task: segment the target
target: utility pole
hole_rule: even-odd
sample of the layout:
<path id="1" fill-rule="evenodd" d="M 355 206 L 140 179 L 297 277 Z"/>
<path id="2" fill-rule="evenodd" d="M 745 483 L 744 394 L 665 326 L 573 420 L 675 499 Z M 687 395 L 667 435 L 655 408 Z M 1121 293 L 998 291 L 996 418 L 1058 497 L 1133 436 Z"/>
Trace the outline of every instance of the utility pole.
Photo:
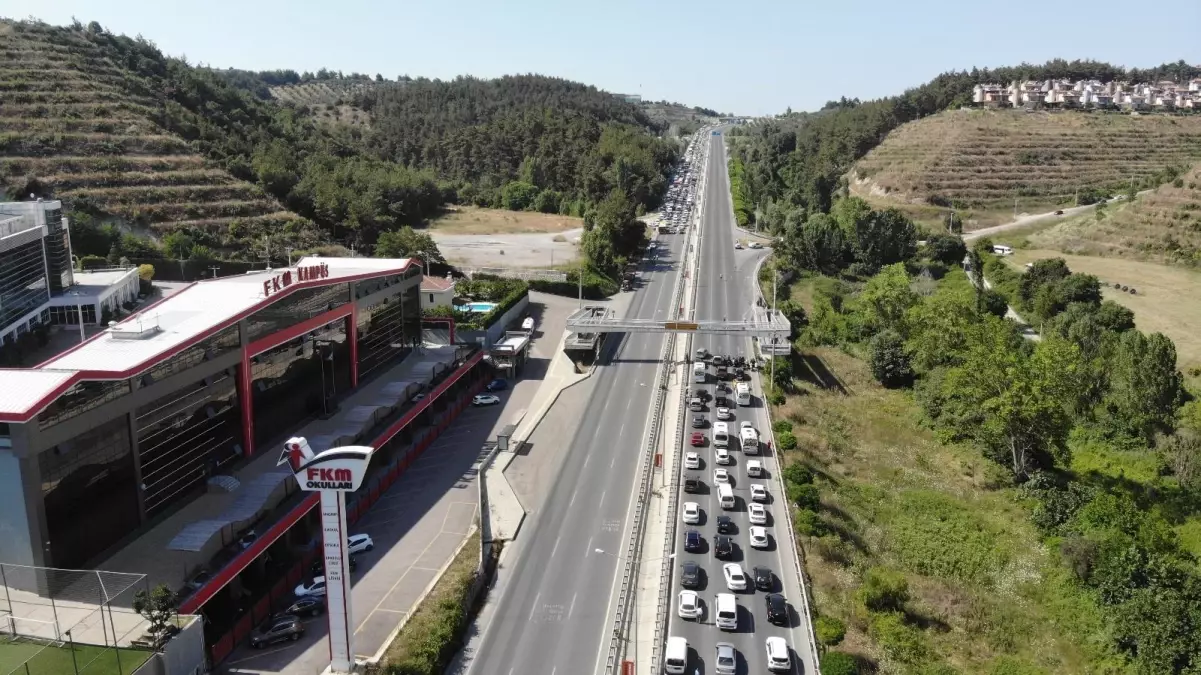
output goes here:
<path id="1" fill-rule="evenodd" d="M 1016 222 L 1017 218 L 1018 200 L 1018 199 L 1015 195 L 1014 204 L 1013 218 Z"/>
<path id="2" fill-rule="evenodd" d="M 266 268 L 268 271 L 272 269 L 271 264 L 269 242 L 269 236 L 264 235 L 264 240 L 266 263 Z"/>
<path id="3" fill-rule="evenodd" d="M 207 269 L 212 272 L 212 278 L 217 278 L 217 272 L 221 269 L 217 266 L 211 266 Z"/>
<path id="4" fill-rule="evenodd" d="M 293 246 L 287 246 L 286 248 L 288 264 L 286 265 L 290 268 L 292 265 L 292 256 Z"/>
<path id="5" fill-rule="evenodd" d="M 584 264 L 582 263 L 577 275 L 578 277 L 579 308 L 582 309 L 583 304 L 582 301 L 582 282 L 584 271 Z"/>
<path id="6" fill-rule="evenodd" d="M 774 259 L 772 264 L 773 278 L 773 289 L 772 312 L 774 316 L 776 308 L 776 298 L 778 294 L 778 271 Z M 774 374 L 775 366 L 775 343 L 773 338 L 771 354 L 770 355 L 771 360 L 770 379 L 773 389 L 775 386 Z"/>

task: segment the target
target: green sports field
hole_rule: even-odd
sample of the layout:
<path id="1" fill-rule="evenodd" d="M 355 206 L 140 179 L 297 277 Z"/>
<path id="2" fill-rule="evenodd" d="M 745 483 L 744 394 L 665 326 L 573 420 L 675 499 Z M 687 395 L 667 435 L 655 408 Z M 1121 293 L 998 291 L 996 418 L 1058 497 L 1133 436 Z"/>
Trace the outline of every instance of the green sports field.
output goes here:
<path id="1" fill-rule="evenodd" d="M 74 652 L 65 644 L 61 647 L 47 646 L 40 641 L 12 640 L 0 638 L 0 675 L 18 674 L 23 675 L 109 675 L 130 675 L 149 658 L 150 652 L 145 650 L 125 649 L 118 650 L 92 645 L 75 645 Z"/>

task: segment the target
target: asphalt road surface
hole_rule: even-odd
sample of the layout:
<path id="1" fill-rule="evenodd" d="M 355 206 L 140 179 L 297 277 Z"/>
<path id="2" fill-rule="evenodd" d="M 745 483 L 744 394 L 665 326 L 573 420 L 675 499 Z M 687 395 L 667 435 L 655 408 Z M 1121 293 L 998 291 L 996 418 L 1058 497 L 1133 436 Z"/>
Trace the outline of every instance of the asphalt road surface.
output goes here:
<path id="1" fill-rule="evenodd" d="M 661 333 L 609 334 L 601 353 L 593 396 L 573 438 L 561 439 L 570 445 L 560 473 L 541 510 L 530 517 L 513 546 L 517 546 L 515 570 L 499 594 L 494 615 L 483 629 L 480 645 L 469 671 L 477 675 L 574 675 L 602 671 L 607 657 L 618 575 L 623 569 L 631 508 L 644 454 L 644 439 L 665 335 Z M 661 236 L 643 265 L 627 317 L 666 320 L 678 276 L 682 235 Z"/>
<path id="2" fill-rule="evenodd" d="M 737 502 L 735 510 L 721 510 L 711 474 L 715 466 L 711 434 L 716 415 L 712 397 L 707 403 L 708 428 L 704 429 L 708 442 L 703 448 L 686 447 L 684 451 L 699 451 L 703 463 L 700 470 L 681 469 L 683 473 L 699 474 L 704 486 L 699 494 L 680 493 L 681 502 L 698 502 L 703 516 L 700 525 L 676 524 L 676 561 L 668 635 L 686 637 L 690 647 L 690 675 L 699 667 L 704 675 L 713 674 L 716 643 L 731 642 L 738 651 L 737 673 L 767 673 L 765 639 L 770 636 L 784 637 L 792 650 L 793 673 L 816 673 L 815 656 L 807 649 L 798 604 L 802 597 L 787 533 L 786 498 L 775 491 L 773 477 L 749 479 L 745 468 L 747 457 L 738 447 L 738 425 L 749 419 L 764 437 L 769 427 L 761 391 L 753 391 L 752 406 L 732 408 L 735 418 L 729 421 L 733 464 L 728 466 Z M 749 319 L 754 301 L 754 273 L 757 261 L 766 253 L 761 250 L 735 250 L 726 158 L 721 136 L 713 136 L 711 142 L 702 228 L 700 272 L 696 319 Z M 754 566 L 768 566 L 775 576 L 775 591 L 788 599 L 791 619 L 788 627 L 771 625 L 766 618 L 764 592 L 754 590 L 750 582 L 747 591 L 735 593 L 739 606 L 737 631 L 719 631 L 714 622 L 715 594 L 727 591 L 722 570 L 724 562 L 738 562 L 749 577 Z M 681 588 L 679 567 L 687 561 L 696 561 L 705 572 L 699 594 L 704 612 L 698 621 L 679 618 L 676 605 Z M 749 483 L 764 483 L 769 493 L 769 548 L 759 551 L 749 546 Z M 692 348 L 706 348 L 715 355 L 750 356 L 750 338 L 696 336 Z M 729 515 L 735 524 L 733 557 L 728 561 L 715 559 L 713 552 L 717 516 Z M 688 553 L 682 548 L 685 531 L 698 529 L 705 543 L 701 553 Z M 778 470 L 774 456 L 763 442 L 758 458 L 770 473 Z M 709 395 L 715 395 L 714 367 L 709 367 Z"/>

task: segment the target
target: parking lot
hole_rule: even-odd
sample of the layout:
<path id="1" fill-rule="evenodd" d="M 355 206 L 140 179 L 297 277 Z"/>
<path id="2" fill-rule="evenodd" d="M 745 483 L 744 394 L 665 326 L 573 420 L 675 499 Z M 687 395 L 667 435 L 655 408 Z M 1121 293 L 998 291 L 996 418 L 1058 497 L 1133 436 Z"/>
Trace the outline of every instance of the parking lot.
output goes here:
<path id="1" fill-rule="evenodd" d="M 366 659 L 377 652 L 462 545 L 476 521 L 477 505 L 474 465 L 486 452 L 483 446 L 502 428 L 527 410 L 546 372 L 547 354 L 557 349 L 570 303 L 539 302 L 536 294 L 531 298 L 530 311 L 538 323 L 531 346 L 531 356 L 522 377 L 499 394 L 502 405 L 466 409 L 449 429 L 411 466 L 356 525 L 352 534 L 368 532 L 376 543 L 373 551 L 359 555 L 352 593 L 357 657 Z M 227 673 L 285 673 L 289 675 L 317 675 L 329 664 L 326 617 L 304 618 L 306 634 L 295 643 L 284 642 L 258 651 L 241 644 L 222 666 Z"/>

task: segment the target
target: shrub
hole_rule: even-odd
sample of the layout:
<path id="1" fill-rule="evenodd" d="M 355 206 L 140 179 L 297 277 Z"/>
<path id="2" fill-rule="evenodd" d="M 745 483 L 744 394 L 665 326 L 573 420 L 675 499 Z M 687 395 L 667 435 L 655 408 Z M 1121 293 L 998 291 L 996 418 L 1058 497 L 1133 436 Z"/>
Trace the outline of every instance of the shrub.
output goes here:
<path id="1" fill-rule="evenodd" d="M 783 469 L 782 476 L 786 482 L 798 485 L 811 484 L 814 479 L 812 471 L 807 467 L 800 463 L 791 463 Z"/>
<path id="2" fill-rule="evenodd" d="M 836 618 L 827 616 L 819 616 L 814 622 L 814 628 L 817 641 L 824 647 L 829 647 L 836 646 L 842 642 L 845 636 L 846 630 L 845 624 L 840 620 Z M 826 667 L 823 661 L 822 668 Z"/>
<path id="3" fill-rule="evenodd" d="M 819 493 L 816 487 L 811 484 L 803 484 L 787 483 L 785 487 L 788 499 L 796 508 L 804 510 L 806 509 L 814 511 L 819 507 Z"/>
<path id="4" fill-rule="evenodd" d="M 794 433 L 789 432 L 778 433 L 776 437 L 780 450 L 792 450 L 797 448 L 798 443 Z"/>
<path id="5" fill-rule="evenodd" d="M 819 664 L 820 671 L 824 675 L 859 675 L 859 669 L 856 660 L 850 655 L 843 652 L 832 651 L 826 653 L 821 656 Z"/>
<path id="6" fill-rule="evenodd" d="M 84 255 L 79 260 L 81 269 L 85 271 L 87 270 L 104 268 L 110 265 L 105 257 L 96 255 Z"/>
<path id="7" fill-rule="evenodd" d="M 904 350 L 903 338 L 895 331 L 890 329 L 880 332 L 870 340 L 870 363 L 873 376 L 884 386 L 890 388 L 902 387 L 911 383 L 914 375 L 908 354 Z"/>
<path id="8" fill-rule="evenodd" d="M 852 562 L 852 550 L 850 546 L 836 535 L 826 534 L 819 537 L 811 543 L 812 550 L 826 562 L 847 566 Z"/>
<path id="9" fill-rule="evenodd" d="M 767 393 L 766 397 L 767 401 L 770 405 L 777 406 L 783 405 L 786 401 L 786 395 L 781 391 L 777 389 Z"/>
<path id="10" fill-rule="evenodd" d="M 891 658 L 906 664 L 919 664 L 928 657 L 928 648 L 923 635 L 916 627 L 906 624 L 900 612 L 889 612 L 873 616 L 869 625 L 869 634 Z"/>
<path id="11" fill-rule="evenodd" d="M 812 510 L 804 509 L 794 511 L 794 529 L 798 535 L 813 537 L 822 536 L 825 532 L 825 527 L 816 512 Z"/>
<path id="12" fill-rule="evenodd" d="M 863 583 L 857 593 L 858 600 L 871 612 L 898 612 L 903 610 L 905 604 L 909 599 L 908 583 L 904 576 L 898 572 L 880 567 L 874 567 L 868 570 Z"/>
<path id="13" fill-rule="evenodd" d="M 793 427 L 791 422 L 787 420 L 777 420 L 772 424 L 773 431 L 778 434 L 787 432 L 791 434 Z"/>

